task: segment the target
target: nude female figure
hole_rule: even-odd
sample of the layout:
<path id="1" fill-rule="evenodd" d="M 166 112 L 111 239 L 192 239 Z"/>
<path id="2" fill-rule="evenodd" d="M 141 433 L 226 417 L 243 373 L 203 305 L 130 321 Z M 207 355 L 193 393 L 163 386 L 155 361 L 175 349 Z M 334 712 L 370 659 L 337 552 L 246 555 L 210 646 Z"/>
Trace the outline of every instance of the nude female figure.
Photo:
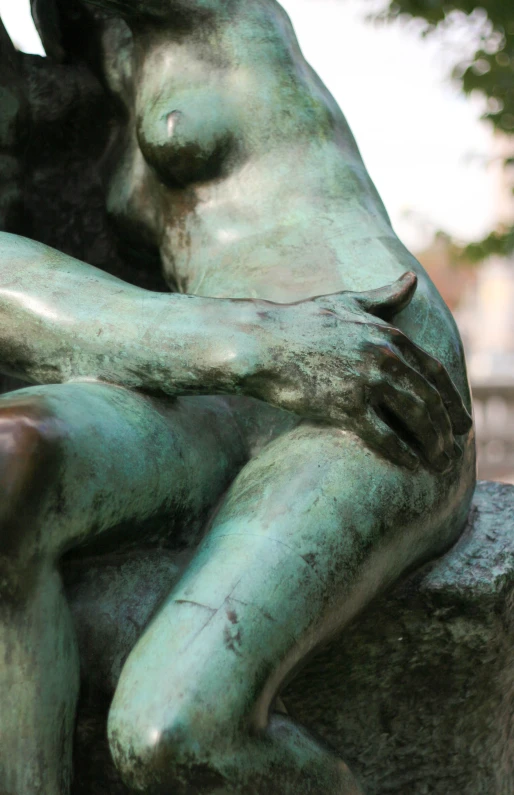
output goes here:
<path id="1" fill-rule="evenodd" d="M 0 684 L 0 789 L 2 793 L 60 795 L 69 791 L 71 743 L 79 674 L 74 635 L 57 568 L 63 552 L 104 537 L 121 526 L 134 539 L 147 519 L 203 510 L 212 514 L 204 536 L 175 587 L 128 658 L 111 708 L 108 730 L 114 761 L 128 787 L 143 793 L 357 793 L 360 788 L 342 761 L 276 705 L 282 687 L 304 660 L 401 575 L 451 546 L 463 528 L 474 486 L 474 443 L 462 347 L 453 320 L 423 269 L 396 238 L 340 110 L 302 56 L 286 14 L 274 0 L 94 0 L 119 18 L 105 23 L 104 79 L 126 109 L 107 201 L 111 212 L 128 233 L 159 246 L 164 274 L 177 293 L 159 294 L 139 289 L 47 247 L 16 235 L 0 234 L 0 345 L 2 369 L 37 385 L 0 398 L 1 523 L 0 534 Z"/>

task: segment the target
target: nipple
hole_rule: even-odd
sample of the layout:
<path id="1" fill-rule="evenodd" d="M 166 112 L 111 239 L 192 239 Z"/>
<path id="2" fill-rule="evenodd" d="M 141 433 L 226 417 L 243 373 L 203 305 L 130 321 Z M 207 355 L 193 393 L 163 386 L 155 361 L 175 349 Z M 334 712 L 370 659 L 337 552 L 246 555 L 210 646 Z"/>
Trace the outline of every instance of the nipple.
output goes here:
<path id="1" fill-rule="evenodd" d="M 174 110 L 167 115 L 167 127 L 168 137 L 173 137 L 175 130 L 177 124 L 179 119 L 182 114 L 179 110 Z"/>

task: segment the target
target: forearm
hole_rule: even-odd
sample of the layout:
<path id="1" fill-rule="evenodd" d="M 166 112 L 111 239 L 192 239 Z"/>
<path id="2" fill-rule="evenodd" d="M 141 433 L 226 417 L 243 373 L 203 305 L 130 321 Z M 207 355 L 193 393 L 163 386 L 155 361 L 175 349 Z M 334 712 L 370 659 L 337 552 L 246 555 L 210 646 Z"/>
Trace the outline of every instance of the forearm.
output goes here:
<path id="1" fill-rule="evenodd" d="M 155 390 L 174 395 L 189 394 L 240 393 L 244 379 L 255 366 L 257 354 L 254 335 L 248 331 L 257 318 L 250 302 L 226 301 L 174 294 L 154 293 L 134 287 L 59 252 L 18 236 L 0 234 L 0 369 L 34 383 L 54 383 L 83 378 L 95 378 L 131 387 Z"/>

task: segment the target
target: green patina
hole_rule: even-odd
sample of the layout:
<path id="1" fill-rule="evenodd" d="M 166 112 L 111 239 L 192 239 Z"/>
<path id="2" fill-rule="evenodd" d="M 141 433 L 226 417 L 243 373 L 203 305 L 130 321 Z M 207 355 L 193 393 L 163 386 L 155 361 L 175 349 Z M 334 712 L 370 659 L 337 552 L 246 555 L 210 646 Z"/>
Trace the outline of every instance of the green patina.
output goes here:
<path id="1" fill-rule="evenodd" d="M 0 247 L 0 359 L 3 372 L 32 384 L 0 398 L 0 470 L 3 487 L 0 540 L 0 684 L 2 689 L 0 789 L 4 792 L 64 795 L 70 788 L 72 739 L 79 674 L 75 636 L 60 577 L 63 561 L 72 573 L 73 559 L 164 547 L 175 563 L 175 582 L 121 668 L 108 723 L 111 750 L 121 777 L 133 791 L 152 793 L 359 793 L 359 784 L 337 755 L 276 706 L 281 689 L 301 663 L 403 574 L 450 547 L 464 527 L 475 483 L 474 444 L 464 357 L 454 321 L 427 275 L 396 237 L 343 116 L 327 90 L 304 60 L 287 17 L 275 0 L 97 0 L 93 3 L 33 0 L 35 14 L 47 51 L 60 61 L 64 106 L 44 123 L 40 97 L 30 93 L 40 64 L 15 60 L 2 33 L 0 56 L 11 91 L 0 91 L 0 109 L 30 140 L 44 129 L 46 147 L 9 145 L 27 185 L 40 186 L 49 162 L 67 181 L 80 125 L 68 121 L 92 96 L 100 109 L 84 138 L 77 200 L 55 185 L 57 227 L 80 217 L 85 230 L 93 212 L 81 192 L 95 174 L 117 238 L 149 269 L 158 256 L 170 293 L 148 290 L 121 267 L 93 252 L 94 233 L 62 234 L 63 254 L 41 219 L 47 211 L 25 193 L 27 228 L 9 223 L 8 191 L 2 188 Z M 14 101 L 33 110 L 22 124 L 11 115 Z M 118 610 L 107 592 L 103 610 Z"/>

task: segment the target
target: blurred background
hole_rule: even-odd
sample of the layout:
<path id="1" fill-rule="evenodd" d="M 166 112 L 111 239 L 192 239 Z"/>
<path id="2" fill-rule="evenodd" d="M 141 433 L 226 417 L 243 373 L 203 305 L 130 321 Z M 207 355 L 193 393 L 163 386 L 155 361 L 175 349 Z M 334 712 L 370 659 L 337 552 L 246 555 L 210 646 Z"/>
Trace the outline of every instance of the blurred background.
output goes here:
<path id="1" fill-rule="evenodd" d="M 508 0 L 490 0 L 482 6 L 472 0 L 453 2 L 425 0 L 281 0 L 292 19 L 305 54 L 339 102 L 353 130 L 370 173 L 384 201 L 398 235 L 425 266 L 456 317 L 465 345 L 474 400 L 479 452 L 479 478 L 514 482 L 514 4 Z M 0 14 L 17 47 L 26 52 L 44 54 L 30 15 L 29 0 L 0 0 Z"/>

